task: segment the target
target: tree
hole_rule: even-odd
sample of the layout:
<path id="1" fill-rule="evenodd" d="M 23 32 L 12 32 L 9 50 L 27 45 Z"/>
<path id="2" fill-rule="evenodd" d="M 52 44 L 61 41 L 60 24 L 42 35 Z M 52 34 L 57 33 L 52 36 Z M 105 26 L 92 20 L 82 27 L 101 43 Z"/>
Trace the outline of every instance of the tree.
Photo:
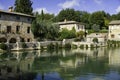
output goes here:
<path id="1" fill-rule="evenodd" d="M 94 24 L 93 23 L 92 28 L 94 32 L 99 32 L 100 30 L 100 26 L 96 24 Z"/>
<path id="2" fill-rule="evenodd" d="M 105 12 L 103 11 L 99 11 L 92 13 L 89 18 L 89 23 L 90 21 L 91 26 L 95 24 L 100 26 L 100 30 L 101 29 L 105 26 L 104 21 Z"/>
<path id="3" fill-rule="evenodd" d="M 34 32 L 35 37 L 39 39 L 40 40 L 48 39 L 53 40 L 57 39 L 59 34 L 59 29 L 58 25 L 53 24 L 52 22 L 46 21 L 39 21 L 39 22 L 35 20 L 36 21 L 33 21 L 32 25 L 32 29 L 31 27 L 33 34 Z"/>
<path id="4" fill-rule="evenodd" d="M 60 36 L 59 37 L 62 41 L 62 39 L 66 39 L 75 38 L 76 36 L 76 30 L 75 32 L 74 28 L 71 30 L 69 30 L 65 28 L 60 32 Z"/>
<path id="5" fill-rule="evenodd" d="M 80 15 L 76 13 L 74 9 L 70 9 L 69 8 L 61 10 L 57 16 L 59 22 L 60 21 L 64 21 L 65 19 L 68 20 L 79 20 L 79 19 L 78 15 Z M 76 14 L 77 14 L 77 15 L 76 16 Z"/>
<path id="6" fill-rule="evenodd" d="M 83 40 L 84 38 L 85 32 L 84 31 L 80 31 L 78 32 L 77 33 L 77 38 L 78 36 L 80 40 Z"/>
<path id="7" fill-rule="evenodd" d="M 51 21 L 49 22 L 53 21 L 54 15 L 55 14 L 44 13 L 42 10 L 41 14 L 36 13 L 35 15 L 38 22 L 41 21 Z"/>
<path id="8" fill-rule="evenodd" d="M 32 6 L 32 2 L 29 0 L 16 0 L 14 6 L 15 4 L 15 8 L 14 11 L 27 14 L 31 15 L 33 10 Z"/>

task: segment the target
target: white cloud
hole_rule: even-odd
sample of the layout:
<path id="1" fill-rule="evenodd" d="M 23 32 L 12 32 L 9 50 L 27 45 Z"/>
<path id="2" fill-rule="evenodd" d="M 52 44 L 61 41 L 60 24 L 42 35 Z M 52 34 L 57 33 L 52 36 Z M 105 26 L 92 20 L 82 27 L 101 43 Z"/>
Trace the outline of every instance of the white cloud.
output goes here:
<path id="1" fill-rule="evenodd" d="M 58 4 L 58 6 L 62 7 L 63 9 L 67 8 L 71 8 L 75 6 L 79 6 L 80 5 L 79 1 L 81 0 L 68 0 L 63 3 Z"/>
<path id="2" fill-rule="evenodd" d="M 35 12 L 39 12 L 37 13 L 41 14 L 42 9 L 44 13 L 51 13 L 45 8 L 37 8 L 33 11 Z"/>
<path id="3" fill-rule="evenodd" d="M 117 13 L 120 12 L 120 6 L 118 6 L 116 10 Z"/>
<path id="4" fill-rule="evenodd" d="M 100 4 L 102 3 L 102 0 L 94 0 L 95 3 Z"/>

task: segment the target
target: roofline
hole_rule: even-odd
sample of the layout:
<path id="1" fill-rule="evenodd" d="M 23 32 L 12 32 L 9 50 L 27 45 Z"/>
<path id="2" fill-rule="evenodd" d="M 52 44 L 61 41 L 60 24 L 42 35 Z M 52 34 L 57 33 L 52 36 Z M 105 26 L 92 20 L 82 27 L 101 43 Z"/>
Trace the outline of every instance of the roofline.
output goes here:
<path id="1" fill-rule="evenodd" d="M 27 17 L 35 18 L 35 16 L 30 15 L 21 13 L 15 12 L 11 12 L 0 10 L 0 13 L 2 13 L 14 15 L 19 15 Z"/>
<path id="2" fill-rule="evenodd" d="M 84 23 L 82 23 L 74 21 L 68 21 L 64 22 L 60 22 L 54 23 L 59 25 L 70 24 L 83 24 L 84 26 Z"/>

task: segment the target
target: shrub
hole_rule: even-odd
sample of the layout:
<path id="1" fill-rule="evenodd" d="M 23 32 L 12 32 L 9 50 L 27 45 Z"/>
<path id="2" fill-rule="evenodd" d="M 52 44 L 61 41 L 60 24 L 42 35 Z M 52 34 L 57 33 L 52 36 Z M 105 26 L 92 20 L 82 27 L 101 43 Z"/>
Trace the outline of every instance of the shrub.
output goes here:
<path id="1" fill-rule="evenodd" d="M 8 48 L 6 44 L 2 43 L 0 45 L 0 49 L 4 50 L 8 50 L 6 49 Z"/>
<path id="2" fill-rule="evenodd" d="M 77 49 L 77 45 L 74 45 L 73 43 L 72 47 L 73 49 Z"/>
<path id="3" fill-rule="evenodd" d="M 56 48 L 54 47 L 56 46 L 52 43 L 51 42 L 48 46 L 47 44 L 47 48 L 48 50 Z"/>
<path id="4" fill-rule="evenodd" d="M 64 48 L 66 48 L 70 49 L 71 48 L 71 44 L 69 43 L 68 43 L 64 45 Z"/>
<path id="5" fill-rule="evenodd" d="M 75 32 L 74 28 L 71 30 L 69 30 L 65 28 L 60 32 L 60 37 L 59 38 L 60 40 L 65 39 L 75 38 L 76 36 L 76 30 Z"/>
<path id="6" fill-rule="evenodd" d="M 26 42 L 25 44 L 23 41 L 22 46 L 22 48 L 27 48 Z"/>
<path id="7" fill-rule="evenodd" d="M 80 49 L 84 49 L 84 45 L 82 45 L 84 44 L 80 45 Z"/>

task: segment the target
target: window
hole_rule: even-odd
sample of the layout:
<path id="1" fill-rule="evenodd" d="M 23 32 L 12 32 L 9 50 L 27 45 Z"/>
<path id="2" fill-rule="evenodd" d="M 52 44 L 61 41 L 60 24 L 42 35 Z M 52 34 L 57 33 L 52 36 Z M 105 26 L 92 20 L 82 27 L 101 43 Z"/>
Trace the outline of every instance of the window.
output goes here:
<path id="1" fill-rule="evenodd" d="M 29 21 L 31 21 L 31 19 L 29 18 L 26 19 Z"/>
<path id="2" fill-rule="evenodd" d="M 16 20 L 20 20 L 20 16 L 16 16 Z"/>
<path id="3" fill-rule="evenodd" d="M 20 26 L 16 26 L 16 33 L 19 33 L 20 29 Z"/>
<path id="4" fill-rule="evenodd" d="M 113 34 L 111 34 L 111 38 L 114 38 L 116 36 Z"/>
<path id="5" fill-rule="evenodd" d="M 27 42 L 30 42 L 30 39 L 27 39 Z"/>
<path id="6" fill-rule="evenodd" d="M 25 42 L 25 39 L 23 38 L 21 38 L 21 42 Z"/>
<path id="7" fill-rule="evenodd" d="M 11 26 L 7 26 L 7 33 L 11 33 Z"/>
<path id="8" fill-rule="evenodd" d="M 30 27 L 27 28 L 27 33 L 30 33 Z"/>

